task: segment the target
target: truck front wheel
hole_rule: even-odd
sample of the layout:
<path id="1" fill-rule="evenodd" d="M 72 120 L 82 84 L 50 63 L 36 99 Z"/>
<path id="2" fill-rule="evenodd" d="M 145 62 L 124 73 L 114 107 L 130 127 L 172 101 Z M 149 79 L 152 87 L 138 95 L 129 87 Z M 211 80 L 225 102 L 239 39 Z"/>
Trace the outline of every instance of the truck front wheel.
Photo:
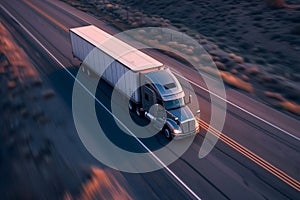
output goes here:
<path id="1" fill-rule="evenodd" d="M 164 136 L 169 140 L 173 139 L 172 138 L 172 135 L 170 129 L 169 130 L 168 126 L 164 126 L 163 131 Z"/>

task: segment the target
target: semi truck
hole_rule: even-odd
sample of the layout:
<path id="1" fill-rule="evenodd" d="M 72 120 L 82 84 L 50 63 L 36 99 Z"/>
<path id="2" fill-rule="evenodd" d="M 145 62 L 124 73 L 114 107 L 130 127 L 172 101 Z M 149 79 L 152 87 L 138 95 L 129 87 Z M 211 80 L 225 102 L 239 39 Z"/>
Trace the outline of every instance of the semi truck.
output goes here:
<path id="1" fill-rule="evenodd" d="M 150 112 L 151 107 L 156 106 L 162 107 L 165 113 L 163 121 L 165 123 L 160 128 L 165 137 L 169 139 L 186 137 L 198 133 L 200 128 L 196 118 L 200 110 L 193 113 L 188 106 L 192 99 L 190 94 L 186 100 L 184 91 L 181 85 L 169 68 L 165 66 L 160 62 L 139 50 L 93 25 L 78 27 L 69 29 L 73 56 L 80 60 L 83 64 L 82 68 L 88 75 L 95 74 L 99 76 L 128 99 L 128 109 L 140 117 L 145 117 L 151 120 L 158 118 Z M 116 83 L 122 79 L 122 85 Z M 88 61 L 84 62 L 86 58 Z"/>

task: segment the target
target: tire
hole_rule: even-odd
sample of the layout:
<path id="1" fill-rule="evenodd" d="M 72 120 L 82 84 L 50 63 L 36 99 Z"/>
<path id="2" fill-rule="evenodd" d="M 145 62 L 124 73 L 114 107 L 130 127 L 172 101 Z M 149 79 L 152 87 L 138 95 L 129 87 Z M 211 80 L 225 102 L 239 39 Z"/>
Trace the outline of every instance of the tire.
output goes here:
<path id="1" fill-rule="evenodd" d="M 172 140 L 172 135 L 170 130 L 166 125 L 163 129 L 163 133 L 165 137 L 169 140 Z"/>
<path id="2" fill-rule="evenodd" d="M 144 112 L 140 110 L 141 109 L 137 106 L 135 109 L 135 112 L 138 117 L 143 118 L 144 116 Z"/>
<path id="3" fill-rule="evenodd" d="M 135 111 L 135 107 L 133 103 L 132 103 L 130 100 L 128 105 L 129 111 L 134 112 Z"/>
<path id="4" fill-rule="evenodd" d="M 136 110 L 136 115 L 139 117 L 141 117 L 141 112 L 139 108 L 140 107 L 136 107 L 135 112 Z"/>

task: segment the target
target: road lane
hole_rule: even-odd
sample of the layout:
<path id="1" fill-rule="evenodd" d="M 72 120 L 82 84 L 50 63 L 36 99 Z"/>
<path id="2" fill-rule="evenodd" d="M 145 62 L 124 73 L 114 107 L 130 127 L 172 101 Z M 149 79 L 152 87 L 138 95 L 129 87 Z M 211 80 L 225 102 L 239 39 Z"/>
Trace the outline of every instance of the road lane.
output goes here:
<path id="1" fill-rule="evenodd" d="M 195 150 L 195 152 L 194 151 L 192 152 L 188 152 L 191 153 L 196 153 L 198 150 Z M 198 148 L 199 143 L 198 145 L 196 145 Z"/>

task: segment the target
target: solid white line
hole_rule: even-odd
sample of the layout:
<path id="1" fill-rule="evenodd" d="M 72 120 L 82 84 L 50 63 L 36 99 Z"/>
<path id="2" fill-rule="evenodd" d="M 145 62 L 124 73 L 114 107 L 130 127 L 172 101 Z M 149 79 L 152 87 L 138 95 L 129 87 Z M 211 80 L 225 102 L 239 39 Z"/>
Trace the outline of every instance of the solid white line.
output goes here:
<path id="1" fill-rule="evenodd" d="M 272 123 L 256 115 L 232 102 L 212 92 L 196 83 L 184 77 L 176 72 L 172 70 L 173 73 L 189 82 L 203 90 L 211 94 L 220 99 L 233 106 L 250 115 L 253 117 L 258 119 L 272 127 L 277 129 L 282 132 L 299 141 L 300 141 L 300 138 L 294 135 Z"/>
<path id="2" fill-rule="evenodd" d="M 173 72 L 173 73 L 191 83 L 197 87 L 213 95 L 218 98 L 235 107 L 246 113 L 259 120 L 276 129 L 282 132 L 299 141 L 300 141 L 300 138 L 299 138 L 296 136 L 283 129 L 272 123 L 256 115 L 236 104 L 214 93 L 210 91 L 196 83 L 191 80 L 186 78 L 172 70 Z M 81 17 L 74 14 L 69 11 L 69 13 L 78 18 L 89 24 L 91 24 L 91 22 Z M 91 17 L 93 17 L 92 15 Z"/>
<path id="3" fill-rule="evenodd" d="M 65 66 L 48 50 L 32 33 L 22 24 L 5 8 L 0 3 L 0 7 L 15 21 L 25 30 L 27 34 L 28 34 L 45 50 L 61 67 L 77 82 L 101 105 L 108 113 L 112 116 L 140 143 L 153 157 L 157 161 L 182 185 L 185 189 L 191 193 L 193 197 L 200 200 L 201 198 L 191 189 L 170 169 L 149 149 L 146 145 L 142 143 L 142 141 L 133 134 L 120 120 L 101 103 L 99 99 L 98 99 L 81 83 Z"/>

